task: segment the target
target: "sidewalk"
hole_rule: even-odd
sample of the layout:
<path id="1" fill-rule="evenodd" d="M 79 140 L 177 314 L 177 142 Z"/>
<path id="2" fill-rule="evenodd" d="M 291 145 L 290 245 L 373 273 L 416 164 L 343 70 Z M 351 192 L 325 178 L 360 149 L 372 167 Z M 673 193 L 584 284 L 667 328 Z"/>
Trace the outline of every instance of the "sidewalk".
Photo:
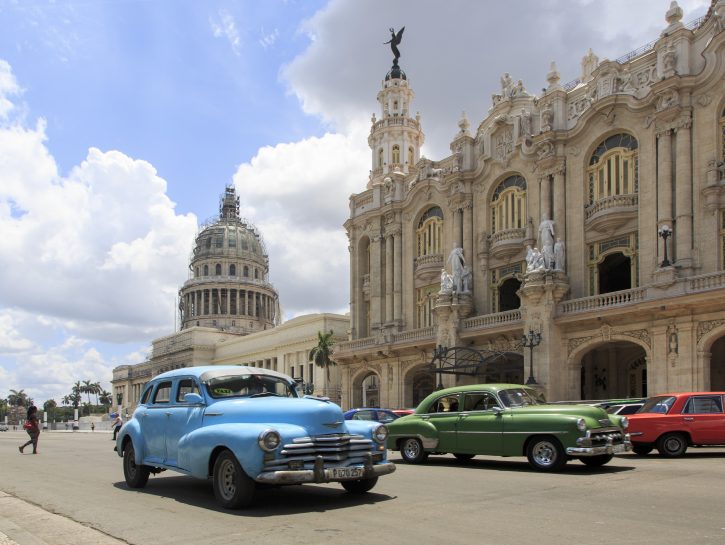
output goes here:
<path id="1" fill-rule="evenodd" d="M 19 499 L 4 492 L 0 491 L 0 545 L 128 545 L 127 542 L 116 539 L 96 530 L 62 516 L 51 513 L 39 507 Z"/>

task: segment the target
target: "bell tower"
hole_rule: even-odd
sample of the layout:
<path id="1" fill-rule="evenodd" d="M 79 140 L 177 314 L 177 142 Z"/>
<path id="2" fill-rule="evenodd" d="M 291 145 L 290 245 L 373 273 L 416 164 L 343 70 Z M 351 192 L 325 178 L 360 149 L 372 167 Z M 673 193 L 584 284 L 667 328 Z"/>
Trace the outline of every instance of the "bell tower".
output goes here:
<path id="1" fill-rule="evenodd" d="M 382 83 L 382 89 L 378 92 L 377 99 L 380 106 L 380 120 L 373 114 L 368 142 L 372 152 L 372 166 L 368 188 L 383 182 L 383 178 L 394 172 L 399 172 L 407 175 L 420 158 L 420 148 L 424 141 L 424 135 L 421 129 L 419 113 L 411 118 L 411 106 L 414 96 L 405 73 L 398 64 L 399 52 L 397 48 L 402 37 L 402 28 L 396 35 L 392 29 L 393 36 L 391 40 L 391 47 L 395 56 L 392 66 Z"/>

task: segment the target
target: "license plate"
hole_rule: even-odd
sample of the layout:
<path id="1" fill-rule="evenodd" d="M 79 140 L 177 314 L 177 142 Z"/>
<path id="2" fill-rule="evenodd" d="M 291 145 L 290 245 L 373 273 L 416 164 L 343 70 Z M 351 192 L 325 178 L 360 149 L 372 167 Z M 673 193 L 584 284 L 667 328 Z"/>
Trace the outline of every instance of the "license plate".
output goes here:
<path id="1" fill-rule="evenodd" d="M 363 474 L 363 468 L 359 467 L 347 467 L 343 468 L 334 468 L 330 469 L 330 475 L 332 479 L 355 479 L 362 478 Z"/>

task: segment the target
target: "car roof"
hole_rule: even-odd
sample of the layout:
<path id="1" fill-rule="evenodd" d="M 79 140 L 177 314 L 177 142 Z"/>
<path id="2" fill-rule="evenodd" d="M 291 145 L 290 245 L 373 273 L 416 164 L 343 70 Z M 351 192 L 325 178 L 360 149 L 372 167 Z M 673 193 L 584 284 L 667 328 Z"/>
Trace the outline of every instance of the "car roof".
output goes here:
<path id="1" fill-rule="evenodd" d="M 173 378 L 180 376 L 193 376 L 204 382 L 216 377 L 234 375 L 247 375 L 251 374 L 273 376 L 285 379 L 289 381 L 294 381 L 288 375 L 267 369 L 237 365 L 211 365 L 209 366 L 198 366 L 181 368 L 165 372 L 153 378 L 155 380 Z"/>
<path id="2" fill-rule="evenodd" d="M 686 392 L 666 393 L 658 394 L 651 397 L 665 397 L 667 396 L 672 397 L 681 396 L 704 395 L 725 395 L 725 392 L 717 391 L 713 391 L 709 392 Z"/>

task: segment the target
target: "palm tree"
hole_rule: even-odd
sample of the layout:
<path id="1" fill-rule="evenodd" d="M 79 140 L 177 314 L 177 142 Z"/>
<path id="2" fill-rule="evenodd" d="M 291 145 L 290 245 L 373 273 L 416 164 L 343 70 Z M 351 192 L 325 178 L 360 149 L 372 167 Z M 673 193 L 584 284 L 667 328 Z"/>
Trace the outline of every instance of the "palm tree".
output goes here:
<path id="1" fill-rule="evenodd" d="M 103 405 L 105 410 L 107 411 L 109 406 L 110 407 L 113 403 L 113 397 L 111 392 L 105 391 L 103 388 L 100 393 L 100 403 Z"/>
<path id="2" fill-rule="evenodd" d="M 96 400 L 96 405 L 98 405 L 99 401 L 98 397 L 102 390 L 100 382 L 94 382 L 91 384 L 92 392 L 95 396 Z"/>
<path id="3" fill-rule="evenodd" d="M 333 332 L 331 329 L 329 333 L 318 332 L 318 344 L 309 352 L 309 359 L 313 361 L 316 366 L 324 368 L 326 372 L 326 389 L 329 385 L 330 379 L 330 367 L 336 365 L 336 363 L 331 357 L 333 341 Z"/>
<path id="4" fill-rule="evenodd" d="M 64 395 L 61 401 L 62 405 L 70 405 L 71 403 L 71 397 L 68 395 Z"/>
<path id="5" fill-rule="evenodd" d="M 82 393 L 86 393 L 88 396 L 88 405 L 90 405 L 90 396 L 93 392 L 93 386 L 90 380 L 84 380 L 82 385 L 81 390 Z"/>
<path id="6" fill-rule="evenodd" d="M 71 404 L 74 409 L 78 408 L 82 399 L 81 393 L 82 391 L 82 386 L 80 382 L 81 381 L 77 381 L 72 388 L 71 394 L 68 397 Z"/>
<path id="7" fill-rule="evenodd" d="M 20 406 L 26 406 L 29 401 L 27 395 L 23 389 L 17 390 L 11 389 L 8 398 L 7 398 L 9 405 L 17 407 Z"/>
<path id="8" fill-rule="evenodd" d="M 52 417 L 54 410 L 57 406 L 56 400 L 50 399 L 43 404 L 43 411 L 49 413 L 51 417 Z"/>

